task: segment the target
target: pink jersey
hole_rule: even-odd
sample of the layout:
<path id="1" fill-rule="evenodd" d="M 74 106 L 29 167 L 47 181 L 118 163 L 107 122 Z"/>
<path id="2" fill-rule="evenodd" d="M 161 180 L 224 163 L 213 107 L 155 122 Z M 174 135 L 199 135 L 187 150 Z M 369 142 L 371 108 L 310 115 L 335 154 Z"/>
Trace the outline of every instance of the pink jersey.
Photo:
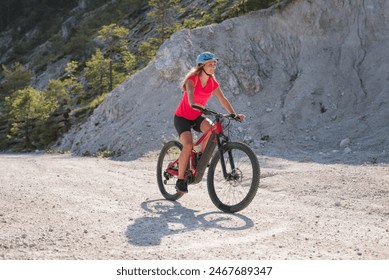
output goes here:
<path id="1" fill-rule="evenodd" d="M 217 81 L 212 77 L 209 78 L 205 87 L 202 87 L 201 80 L 200 82 L 199 76 L 192 76 L 187 79 L 194 81 L 193 82 L 195 86 L 194 91 L 194 102 L 205 106 L 207 102 L 212 95 L 212 93 L 219 85 Z M 176 110 L 176 115 L 184 118 L 190 120 L 194 120 L 201 115 L 201 112 L 197 110 L 192 108 L 190 105 L 187 91 L 184 91 L 183 97 Z"/>

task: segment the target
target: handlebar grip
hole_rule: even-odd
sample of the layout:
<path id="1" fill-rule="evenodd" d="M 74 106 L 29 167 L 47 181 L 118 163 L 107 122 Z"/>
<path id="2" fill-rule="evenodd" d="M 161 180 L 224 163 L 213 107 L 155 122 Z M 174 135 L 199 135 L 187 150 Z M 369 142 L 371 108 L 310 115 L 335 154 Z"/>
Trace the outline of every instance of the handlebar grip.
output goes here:
<path id="1" fill-rule="evenodd" d="M 198 110 L 202 113 L 206 115 L 209 115 L 214 114 L 214 115 L 218 114 L 218 113 L 214 111 L 207 108 L 204 108 L 197 105 L 192 105 L 191 107 L 194 109 Z"/>
<path id="2" fill-rule="evenodd" d="M 233 120 L 241 122 L 242 121 L 237 114 L 230 114 L 224 115 L 208 108 L 204 108 L 194 104 L 194 105 L 190 106 L 194 109 L 198 110 L 202 113 L 206 115 L 213 115 L 226 118 L 233 119 Z"/>
<path id="3" fill-rule="evenodd" d="M 194 104 L 194 105 L 191 106 L 192 108 L 198 110 L 202 112 L 204 111 L 204 108 L 203 108 L 199 106 Z"/>
<path id="4" fill-rule="evenodd" d="M 243 122 L 242 121 L 238 115 L 239 114 L 229 114 L 228 117 L 229 118 L 239 122 Z"/>

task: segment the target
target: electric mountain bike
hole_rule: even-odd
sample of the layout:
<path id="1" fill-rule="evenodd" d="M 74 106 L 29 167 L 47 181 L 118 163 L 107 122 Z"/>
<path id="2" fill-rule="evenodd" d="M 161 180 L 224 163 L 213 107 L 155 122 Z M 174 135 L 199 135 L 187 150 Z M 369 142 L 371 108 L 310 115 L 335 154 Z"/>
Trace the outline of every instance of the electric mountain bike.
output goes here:
<path id="1" fill-rule="evenodd" d="M 239 120 L 234 114 L 222 114 L 207 108 L 201 110 L 203 114 L 213 116 L 214 121 L 210 129 L 201 136 L 193 146 L 185 175 L 185 179 L 189 185 L 199 183 L 203 177 L 206 169 L 208 166 L 207 183 L 208 193 L 214 205 L 224 212 L 232 213 L 240 211 L 247 207 L 252 201 L 256 195 L 260 179 L 260 166 L 256 155 L 249 146 L 241 142 L 232 142 L 224 132 L 223 125 L 224 120 L 228 120 L 227 128 L 230 124 L 231 120 Z M 179 141 L 172 140 L 164 144 L 159 155 L 157 165 L 157 178 L 159 189 L 164 198 L 168 200 L 174 201 L 183 196 L 183 193 L 177 192 L 175 186 L 178 174 L 178 159 L 183 146 Z M 201 155 L 196 150 L 203 141 L 209 134 L 210 137 L 206 147 Z"/>

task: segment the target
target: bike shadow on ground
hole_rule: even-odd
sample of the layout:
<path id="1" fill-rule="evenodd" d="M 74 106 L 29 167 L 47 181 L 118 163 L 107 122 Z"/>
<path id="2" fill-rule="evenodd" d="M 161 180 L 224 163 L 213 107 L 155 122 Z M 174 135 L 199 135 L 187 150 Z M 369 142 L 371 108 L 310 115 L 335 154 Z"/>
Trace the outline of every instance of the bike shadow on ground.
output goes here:
<path id="1" fill-rule="evenodd" d="M 126 235 L 129 243 L 138 246 L 155 246 L 160 245 L 162 238 L 172 235 L 197 230 L 215 229 L 231 231 L 240 231 L 250 229 L 254 224 L 250 218 L 240 214 L 232 214 L 221 212 L 209 212 L 197 215 L 198 211 L 184 207 L 179 202 L 164 200 L 151 200 L 146 201 L 141 204 L 142 209 L 146 211 L 146 216 L 136 219 L 133 224 L 127 226 Z"/>

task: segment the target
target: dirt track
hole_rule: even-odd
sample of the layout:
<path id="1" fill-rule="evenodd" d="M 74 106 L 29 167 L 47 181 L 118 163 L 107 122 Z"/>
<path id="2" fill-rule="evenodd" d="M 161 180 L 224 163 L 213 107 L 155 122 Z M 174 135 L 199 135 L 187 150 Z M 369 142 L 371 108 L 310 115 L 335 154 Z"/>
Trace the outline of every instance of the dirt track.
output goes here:
<path id="1" fill-rule="evenodd" d="M 83 158 L 66 155 L 0 155 L 0 259 L 275 259 L 389 259 L 389 164 L 365 165 L 323 164 L 291 161 L 268 157 L 259 157 L 262 170 L 261 188 L 250 207 L 235 215 L 220 213 L 213 205 L 208 196 L 205 182 L 190 187 L 189 194 L 174 203 L 163 200 L 156 185 L 155 172 L 156 155 L 150 155 L 133 161 L 125 162 L 94 158 Z"/>

